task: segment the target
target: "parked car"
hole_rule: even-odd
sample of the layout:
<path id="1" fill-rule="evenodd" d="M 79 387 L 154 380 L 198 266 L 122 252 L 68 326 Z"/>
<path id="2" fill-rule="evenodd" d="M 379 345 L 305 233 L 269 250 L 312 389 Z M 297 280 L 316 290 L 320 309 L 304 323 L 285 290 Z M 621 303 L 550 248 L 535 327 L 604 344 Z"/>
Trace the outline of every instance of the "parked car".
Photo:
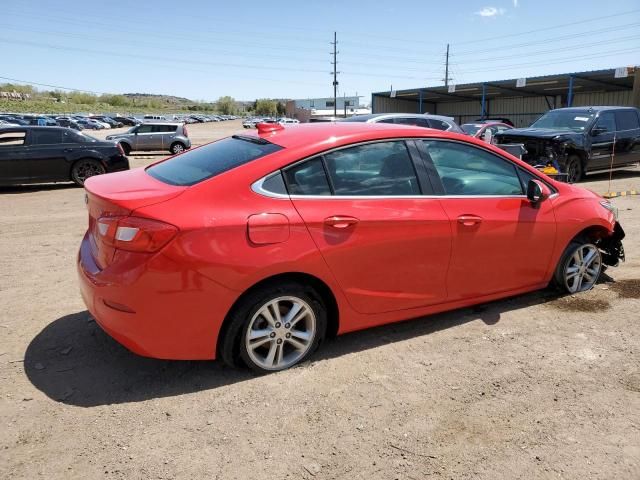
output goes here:
<path id="1" fill-rule="evenodd" d="M 12 123 L 5 120 L 0 119 L 0 127 L 16 126 L 20 126 L 20 125 L 16 123 Z"/>
<path id="2" fill-rule="evenodd" d="M 29 125 L 46 126 L 58 126 L 54 119 L 47 116 L 41 115 L 26 115 L 22 117 Z"/>
<path id="3" fill-rule="evenodd" d="M 132 151 L 144 151 L 167 150 L 174 154 L 177 154 L 191 148 L 191 142 L 189 138 L 186 126 L 182 123 L 155 123 L 147 122 L 132 128 L 125 133 L 106 136 L 106 140 L 118 141 L 127 155 Z"/>
<path id="4" fill-rule="evenodd" d="M 102 124 L 91 119 L 83 118 L 85 119 L 78 119 L 77 122 L 79 126 L 83 129 L 98 130 L 104 129 L 104 126 Z"/>
<path id="5" fill-rule="evenodd" d="M 22 118 L 18 116 L 12 115 L 0 115 L 0 120 L 3 120 L 10 123 L 20 125 L 27 125 L 30 123 L 29 122 Z"/>
<path id="6" fill-rule="evenodd" d="M 138 121 L 135 117 L 130 117 L 116 116 L 111 118 L 116 121 L 122 123 L 123 126 L 134 126 L 139 124 L 142 123 Z"/>
<path id="7" fill-rule="evenodd" d="M 55 120 L 58 126 L 60 126 L 74 129 L 79 131 L 83 129 L 81 125 L 75 120 L 68 117 L 57 117 Z"/>
<path id="8" fill-rule="evenodd" d="M 527 128 L 506 130 L 496 135 L 496 143 L 501 144 L 523 143 L 526 151 L 522 159 L 532 165 L 542 165 L 551 164 L 567 175 L 567 180 L 571 183 L 578 182 L 588 173 L 622 167 L 640 162 L 640 110 L 632 107 L 616 107 L 594 106 L 556 109 L 548 112 Z"/>
<path id="9" fill-rule="evenodd" d="M 5 128 L 0 126 L 0 185 L 7 185 L 54 182 L 67 182 L 72 181 L 80 185 L 91 176 L 129 169 L 129 162 L 121 148 L 115 142 L 101 141 L 65 127 L 42 127 L 21 126 Z"/>
<path id="10" fill-rule="evenodd" d="M 476 123 L 469 123 L 461 125 L 461 129 L 467 134 L 490 143 L 494 142 L 496 133 L 506 130 L 512 129 L 514 127 L 503 123 L 490 121 L 492 122 Z"/>
<path id="11" fill-rule="evenodd" d="M 95 115 L 90 117 L 88 117 L 95 120 L 101 122 L 105 123 L 109 125 L 109 128 L 119 128 L 124 126 L 124 124 L 120 122 L 115 120 L 110 117 L 102 115 Z"/>
<path id="12" fill-rule="evenodd" d="M 502 123 L 511 126 L 511 127 L 515 127 L 514 123 L 508 118 L 504 117 L 490 117 L 488 118 L 483 118 L 477 119 L 473 122 L 476 123 Z"/>
<path id="13" fill-rule="evenodd" d="M 555 181 L 494 146 L 465 135 L 409 126 L 347 123 L 304 124 L 292 129 L 276 124 L 258 126 L 257 135 L 234 135 L 144 168 L 87 180 L 89 227 L 81 243 L 78 264 L 81 293 L 87 307 L 100 326 L 124 346 L 141 355 L 166 359 L 221 359 L 231 364 L 243 363 L 260 372 L 281 370 L 306 360 L 324 337 L 520 294 L 545 287 L 552 280 L 567 292 L 576 293 L 593 287 L 604 265 L 616 265 L 622 254 L 623 231 L 616 219 L 616 209 L 605 199 L 587 190 Z"/>
<path id="14" fill-rule="evenodd" d="M 439 115 L 421 114 L 389 113 L 391 114 L 379 114 L 357 115 L 339 120 L 342 122 L 355 122 L 378 123 L 388 123 L 417 126 L 427 128 L 434 128 L 440 130 L 458 133 L 465 133 L 456 123 L 453 118 Z"/>
<path id="15" fill-rule="evenodd" d="M 157 115 L 144 115 L 143 120 L 144 122 L 151 121 L 165 121 L 167 120 L 165 116 Z"/>

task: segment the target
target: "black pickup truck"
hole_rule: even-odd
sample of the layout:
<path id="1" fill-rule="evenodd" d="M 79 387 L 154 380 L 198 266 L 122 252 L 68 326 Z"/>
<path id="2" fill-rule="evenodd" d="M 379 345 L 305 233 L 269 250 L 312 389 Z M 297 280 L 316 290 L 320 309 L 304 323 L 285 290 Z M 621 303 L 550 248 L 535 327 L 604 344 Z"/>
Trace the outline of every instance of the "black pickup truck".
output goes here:
<path id="1" fill-rule="evenodd" d="M 495 135 L 496 144 L 524 144 L 526 151 L 522 159 L 532 165 L 546 165 L 551 164 L 567 175 L 567 181 L 573 183 L 582 179 L 585 173 L 605 170 L 622 167 L 640 162 L 640 110 L 632 107 L 616 107 L 594 106 L 556 109 L 548 112 L 527 128 L 505 130 Z"/>
<path id="2" fill-rule="evenodd" d="M 129 162 L 121 147 L 113 141 L 102 141 L 67 128 L 54 127 L 21 126 L 0 128 L 0 186 L 35 183 L 58 182 L 67 182 L 72 181 L 80 185 L 90 176 L 129 169 Z"/>

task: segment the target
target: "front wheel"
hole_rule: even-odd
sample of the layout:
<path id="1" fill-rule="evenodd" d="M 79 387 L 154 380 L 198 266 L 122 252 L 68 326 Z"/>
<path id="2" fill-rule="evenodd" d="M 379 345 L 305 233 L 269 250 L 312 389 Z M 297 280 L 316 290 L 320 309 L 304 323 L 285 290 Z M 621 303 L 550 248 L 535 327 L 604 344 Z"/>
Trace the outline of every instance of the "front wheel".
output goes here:
<path id="1" fill-rule="evenodd" d="M 282 285 L 265 288 L 247 296 L 240 304 L 232 315 L 221 349 L 222 358 L 226 363 L 235 364 L 237 358 L 241 359 L 248 367 L 260 373 L 265 373 L 287 369 L 303 361 L 316 350 L 326 332 L 326 309 L 320 297 L 310 288 L 294 283 L 287 283 Z"/>
<path id="2" fill-rule="evenodd" d="M 576 155 L 570 155 L 567 160 L 565 168 L 567 176 L 567 183 L 576 183 L 580 181 L 583 177 L 584 173 L 583 166 L 580 157 Z"/>
<path id="3" fill-rule="evenodd" d="M 576 240 L 569 244 L 562 257 L 556 270 L 554 278 L 556 285 L 561 289 L 571 294 L 577 293 L 589 290 L 594 287 L 603 269 L 602 258 L 599 248 L 594 244 L 587 241 Z"/>
<path id="4" fill-rule="evenodd" d="M 71 172 L 71 178 L 77 185 L 83 186 L 85 182 L 89 177 L 106 173 L 104 166 L 99 161 L 92 159 L 80 159 L 74 163 Z"/>

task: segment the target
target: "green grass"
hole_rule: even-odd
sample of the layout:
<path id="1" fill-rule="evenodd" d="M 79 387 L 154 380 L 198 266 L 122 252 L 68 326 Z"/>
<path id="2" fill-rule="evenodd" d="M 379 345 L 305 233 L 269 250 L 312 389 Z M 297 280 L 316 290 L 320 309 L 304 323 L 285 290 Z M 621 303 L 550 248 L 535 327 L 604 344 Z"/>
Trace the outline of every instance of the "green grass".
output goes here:
<path id="1" fill-rule="evenodd" d="M 194 114 L 201 113 L 214 113 L 213 110 L 203 111 L 199 111 L 190 110 L 186 107 L 182 107 L 174 105 L 158 106 L 151 107 L 143 105 L 115 107 L 109 104 L 103 103 L 84 104 L 78 103 L 63 103 L 41 100 L 12 101 L 8 100 L 0 100 L 0 112 L 54 114 L 58 113 L 62 114 L 69 113 L 113 113 L 117 112 L 122 114 L 135 113 L 190 113 Z"/>

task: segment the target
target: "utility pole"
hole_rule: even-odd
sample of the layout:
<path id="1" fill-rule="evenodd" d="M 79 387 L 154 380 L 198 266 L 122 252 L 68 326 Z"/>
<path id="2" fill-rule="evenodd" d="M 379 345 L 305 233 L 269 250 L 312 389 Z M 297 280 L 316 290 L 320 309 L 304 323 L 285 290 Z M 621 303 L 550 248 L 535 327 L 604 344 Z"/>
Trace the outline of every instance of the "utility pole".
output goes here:
<path id="1" fill-rule="evenodd" d="M 333 95 L 334 101 L 334 117 L 338 116 L 337 115 L 337 88 L 338 84 L 337 77 L 337 53 L 338 55 L 337 46 L 337 32 L 334 31 L 334 41 L 330 43 L 333 45 L 333 62 L 331 62 L 333 66 L 333 81 L 334 97 Z"/>
<path id="2" fill-rule="evenodd" d="M 449 76 L 449 44 L 447 44 L 446 51 L 445 73 L 445 77 L 444 80 L 445 86 L 448 86 Z"/>

